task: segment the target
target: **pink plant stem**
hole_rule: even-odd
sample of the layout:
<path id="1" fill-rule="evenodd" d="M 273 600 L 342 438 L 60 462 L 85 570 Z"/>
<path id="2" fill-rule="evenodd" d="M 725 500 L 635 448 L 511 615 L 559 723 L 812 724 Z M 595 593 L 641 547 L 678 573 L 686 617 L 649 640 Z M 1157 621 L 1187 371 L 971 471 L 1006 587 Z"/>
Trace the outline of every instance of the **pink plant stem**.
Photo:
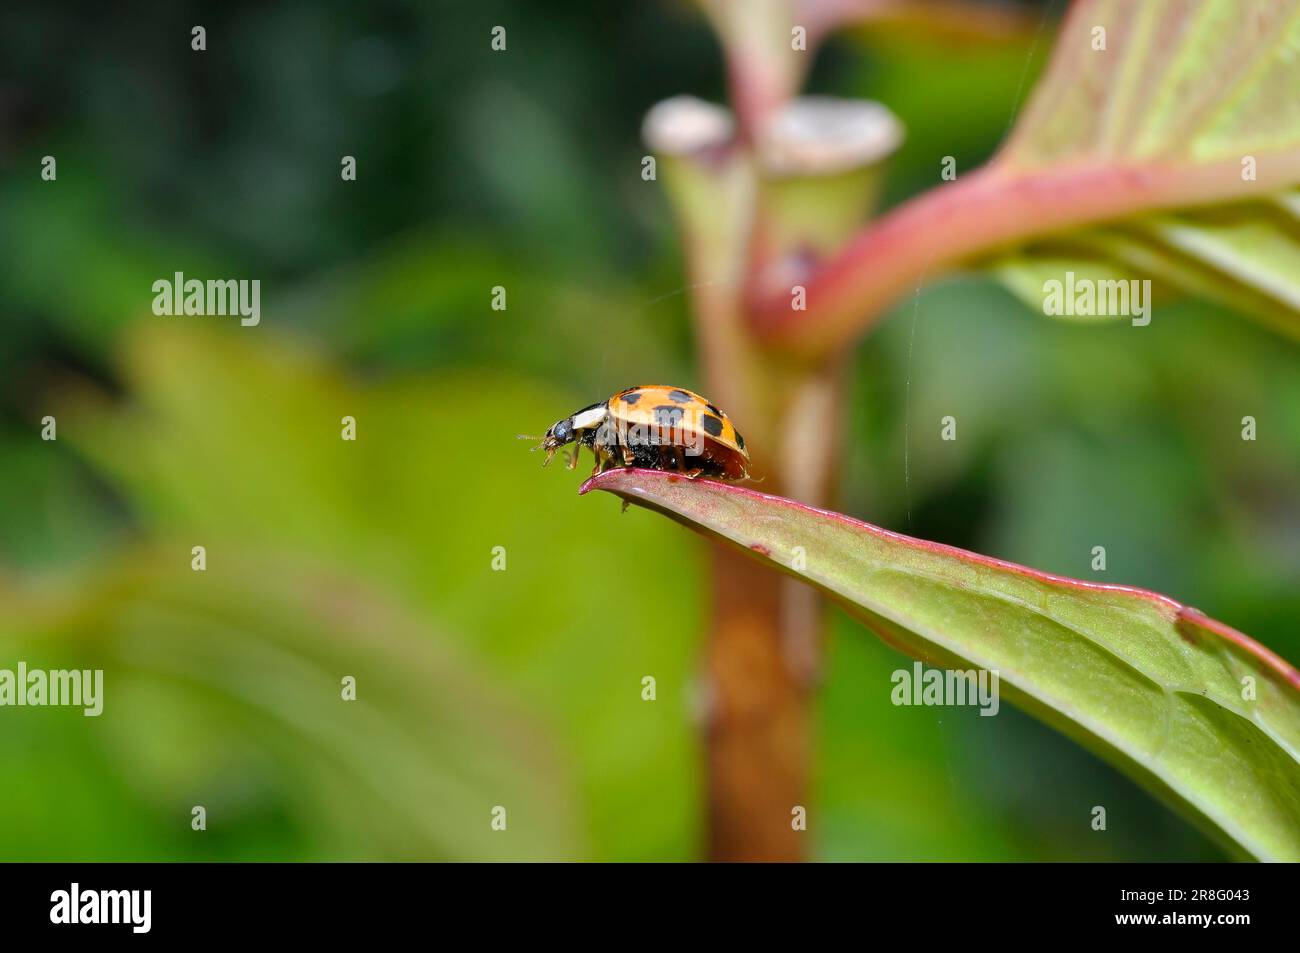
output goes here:
<path id="1" fill-rule="evenodd" d="M 737 121 L 738 138 L 743 144 L 753 144 L 766 117 L 783 103 L 788 94 L 777 77 L 764 69 L 761 61 L 742 50 L 727 51 L 727 63 L 728 82 L 734 115 Z"/>
<path id="2" fill-rule="evenodd" d="M 1164 164 L 1054 167 L 1041 171 L 1014 170 L 994 163 L 905 203 L 864 230 L 821 267 L 807 286 L 807 311 L 792 311 L 788 290 L 749 302 L 751 321 L 764 340 L 808 359 L 831 353 L 862 333 L 899 297 L 925 276 L 931 276 L 970 258 L 1069 228 L 1116 219 L 1132 213 L 1214 203 L 1232 199 L 1258 199 L 1300 178 L 1300 151 L 1260 159 L 1260 168 L 1268 168 L 1270 181 L 1242 181 L 1239 159 L 1195 166 Z"/>

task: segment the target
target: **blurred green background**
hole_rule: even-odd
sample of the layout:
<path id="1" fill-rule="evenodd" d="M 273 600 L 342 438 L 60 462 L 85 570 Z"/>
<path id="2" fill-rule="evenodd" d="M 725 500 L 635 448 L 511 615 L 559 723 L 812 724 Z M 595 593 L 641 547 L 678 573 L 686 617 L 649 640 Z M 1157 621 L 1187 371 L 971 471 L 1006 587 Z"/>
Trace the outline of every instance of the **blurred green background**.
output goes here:
<path id="1" fill-rule="evenodd" d="M 578 476 L 540 463 L 516 438 L 625 385 L 653 381 L 698 386 L 680 252 L 658 183 L 641 181 L 639 120 L 655 101 L 680 93 L 725 98 L 718 46 L 689 3 L 231 3 L 212 8 L 184 3 L 99 8 L 9 3 L 0 22 L 0 666 L 104 667 L 105 713 L 95 720 L 74 709 L 0 709 L 0 859 L 695 859 L 702 853 L 701 753 L 693 719 L 705 602 L 702 543 L 675 524 L 607 498 L 577 498 Z M 1293 661 L 1300 656 L 1300 381 L 1297 346 L 1196 301 L 1162 307 L 1147 334 L 1045 321 L 986 278 L 945 279 L 898 306 L 858 352 L 842 508 L 880 525 L 1065 574 L 1156 588 L 1248 632 Z M 1023 715 L 892 707 L 889 675 L 903 660 L 845 618 L 835 616 L 819 716 L 811 836 L 820 859 L 1119 860 L 1222 858 L 1219 848 L 1093 756 Z M 969 170 L 997 147 L 1050 41 L 1032 10 L 1025 29 L 996 44 L 931 38 L 922 31 L 852 30 L 821 53 L 810 89 L 882 100 L 903 118 L 909 139 L 889 167 L 889 203 L 935 185 L 943 155 Z M 154 317 L 151 284 L 174 273 L 262 280 L 262 325 L 243 329 L 233 317 Z M 939 441 L 939 418 L 960 409 L 957 443 Z M 1260 419 L 1258 442 L 1239 440 L 1244 414 Z M 492 806 L 508 808 L 508 832 L 488 829 Z M 58 417 L 58 441 L 38 438 L 43 415 Z M 1107 805 L 1109 831 L 1090 830 L 1094 804 Z M 495 24 L 508 27 L 508 52 L 488 48 Z M 340 441 L 341 416 L 356 416 L 358 441 Z M 207 52 L 190 51 L 192 25 L 207 27 Z M 342 676 L 357 677 L 358 701 L 339 700 Z M 57 157 L 57 182 L 40 180 L 41 156 Z M 357 157 L 357 181 L 340 181 L 341 156 Z M 208 571 L 190 571 L 193 545 L 207 547 Z M 206 806 L 208 830 L 190 830 L 191 806 Z M 1092 546 L 1107 547 L 1107 572 L 1091 572 Z M 658 700 L 641 701 L 642 676 L 657 678 Z M 508 289 L 508 311 L 489 308 L 496 285 Z M 491 570 L 495 546 L 506 548 L 506 571 Z"/>

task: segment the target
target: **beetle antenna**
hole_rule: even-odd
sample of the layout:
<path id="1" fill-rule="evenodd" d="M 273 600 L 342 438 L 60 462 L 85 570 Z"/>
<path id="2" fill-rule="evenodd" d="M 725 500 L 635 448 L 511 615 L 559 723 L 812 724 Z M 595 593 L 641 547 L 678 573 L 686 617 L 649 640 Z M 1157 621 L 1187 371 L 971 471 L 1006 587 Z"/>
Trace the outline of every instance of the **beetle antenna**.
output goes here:
<path id="1" fill-rule="evenodd" d="M 539 436 L 523 434 L 517 434 L 517 439 L 534 441 L 538 444 L 529 449 L 534 452 L 541 448 L 543 438 Z"/>

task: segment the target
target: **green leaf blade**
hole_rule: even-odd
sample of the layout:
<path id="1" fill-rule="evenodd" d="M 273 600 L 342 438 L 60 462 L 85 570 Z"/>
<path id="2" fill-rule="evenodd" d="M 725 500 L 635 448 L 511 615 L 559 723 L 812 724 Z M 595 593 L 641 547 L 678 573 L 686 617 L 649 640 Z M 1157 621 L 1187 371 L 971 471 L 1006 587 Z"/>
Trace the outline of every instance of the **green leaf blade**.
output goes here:
<path id="1" fill-rule="evenodd" d="M 602 489 L 665 514 L 706 535 L 727 542 L 829 594 L 889 644 L 939 666 L 997 670 L 1007 697 L 1111 760 L 1245 854 L 1264 860 L 1300 860 L 1300 672 L 1248 637 L 1169 598 L 1146 590 L 1074 580 L 898 534 L 844 516 L 744 488 L 643 470 L 614 470 L 593 478 L 581 490 Z"/>

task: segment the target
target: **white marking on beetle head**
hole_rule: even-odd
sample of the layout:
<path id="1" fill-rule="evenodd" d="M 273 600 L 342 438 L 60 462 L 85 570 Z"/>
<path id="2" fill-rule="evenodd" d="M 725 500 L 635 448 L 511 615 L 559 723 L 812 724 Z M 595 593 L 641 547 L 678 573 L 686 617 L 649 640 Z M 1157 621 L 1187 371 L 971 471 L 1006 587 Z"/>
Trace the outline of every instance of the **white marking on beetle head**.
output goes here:
<path id="1" fill-rule="evenodd" d="M 604 421 L 607 415 L 607 407 L 602 404 L 574 416 L 572 420 L 573 429 L 587 429 L 598 425 Z"/>

